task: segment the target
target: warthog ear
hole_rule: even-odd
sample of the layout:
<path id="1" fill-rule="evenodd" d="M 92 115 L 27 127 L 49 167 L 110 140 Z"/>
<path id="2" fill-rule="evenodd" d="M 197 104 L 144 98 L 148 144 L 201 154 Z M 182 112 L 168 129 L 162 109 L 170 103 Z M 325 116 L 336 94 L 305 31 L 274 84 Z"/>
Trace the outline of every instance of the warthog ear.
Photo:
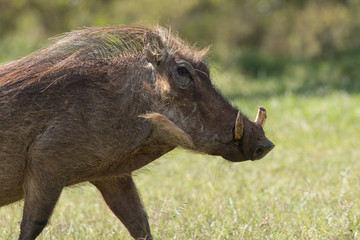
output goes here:
<path id="1" fill-rule="evenodd" d="M 163 41 L 160 35 L 156 33 L 150 31 L 146 31 L 144 35 L 144 50 L 146 57 L 149 62 L 155 66 L 159 66 L 164 62 L 165 62 L 169 55 L 169 54 Z"/>
<path id="2" fill-rule="evenodd" d="M 190 136 L 186 133 L 173 122 L 170 120 L 165 116 L 159 113 L 147 113 L 149 114 L 145 114 L 139 115 L 139 117 L 151 120 L 152 122 L 157 128 L 159 130 L 164 134 L 169 141 L 177 145 L 187 148 L 194 148 L 194 145 L 192 141 Z"/>

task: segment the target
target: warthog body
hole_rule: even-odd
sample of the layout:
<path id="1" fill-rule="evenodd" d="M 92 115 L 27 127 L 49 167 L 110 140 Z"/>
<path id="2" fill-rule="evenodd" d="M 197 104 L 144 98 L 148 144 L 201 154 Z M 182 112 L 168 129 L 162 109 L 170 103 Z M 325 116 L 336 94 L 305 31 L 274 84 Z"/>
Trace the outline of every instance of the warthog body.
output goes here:
<path id="1" fill-rule="evenodd" d="M 203 60 L 206 50 L 198 51 L 184 43 L 163 28 L 129 27 L 107 27 L 103 28 L 90 28 L 66 34 L 54 44 L 19 60 L 0 67 L 0 207 L 25 198 L 20 239 L 35 239 L 45 226 L 62 190 L 66 186 L 88 181 L 98 188 L 110 208 L 126 227 L 133 237 L 152 239 L 146 214 L 132 178 L 132 172 L 142 167 L 178 146 L 188 149 L 213 155 L 219 155 L 231 161 L 241 161 L 261 158 L 274 146 L 264 135 L 262 128 L 264 118 L 251 122 L 226 101 L 211 84 L 208 68 Z"/>

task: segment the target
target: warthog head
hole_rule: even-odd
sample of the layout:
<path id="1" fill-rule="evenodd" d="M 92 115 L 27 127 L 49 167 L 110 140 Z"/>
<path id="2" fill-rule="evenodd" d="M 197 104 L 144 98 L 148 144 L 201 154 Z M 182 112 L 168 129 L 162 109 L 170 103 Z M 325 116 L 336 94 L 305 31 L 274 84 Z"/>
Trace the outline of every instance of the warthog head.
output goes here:
<path id="1" fill-rule="evenodd" d="M 266 138 L 263 129 L 266 118 L 266 110 L 260 107 L 255 122 L 250 121 L 241 113 L 227 102 L 211 83 L 209 70 L 206 64 L 202 59 L 207 50 L 197 51 L 193 48 L 186 45 L 180 40 L 171 35 L 164 28 L 156 31 L 147 31 L 144 36 L 144 51 L 154 84 L 154 90 L 157 95 L 158 100 L 153 112 L 141 115 L 143 117 L 152 120 L 162 136 L 175 145 L 179 145 L 185 148 L 213 155 L 218 155 L 228 160 L 236 162 L 247 160 L 256 160 L 262 158 L 274 147 L 273 143 Z"/>

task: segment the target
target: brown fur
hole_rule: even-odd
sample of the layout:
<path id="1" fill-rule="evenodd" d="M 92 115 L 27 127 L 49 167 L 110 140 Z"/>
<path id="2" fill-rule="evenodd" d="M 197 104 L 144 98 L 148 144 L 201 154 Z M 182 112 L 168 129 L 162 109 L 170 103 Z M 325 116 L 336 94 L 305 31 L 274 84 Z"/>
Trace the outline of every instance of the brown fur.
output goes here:
<path id="1" fill-rule="evenodd" d="M 132 179 L 131 173 L 178 146 L 205 153 L 222 156 L 230 161 L 241 161 L 249 159 L 254 145 L 267 141 L 262 130 L 244 117 L 244 136 L 239 146 L 233 145 L 233 129 L 238 111 L 227 102 L 211 84 L 209 71 L 202 58 L 207 50 L 197 51 L 163 28 L 129 27 L 89 28 L 65 34 L 53 44 L 28 56 L 0 67 L 0 206 L 25 199 L 20 239 L 34 239 L 46 225 L 62 189 L 66 186 L 86 181 L 93 183 L 101 192 L 106 202 L 134 238 L 152 239 L 146 214 Z"/>

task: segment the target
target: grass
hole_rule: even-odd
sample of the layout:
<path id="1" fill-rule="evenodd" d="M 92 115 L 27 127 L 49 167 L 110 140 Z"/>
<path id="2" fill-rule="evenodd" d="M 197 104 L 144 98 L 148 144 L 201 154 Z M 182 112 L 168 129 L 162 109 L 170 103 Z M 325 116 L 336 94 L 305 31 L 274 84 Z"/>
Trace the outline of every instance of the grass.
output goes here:
<path id="1" fill-rule="evenodd" d="M 298 91 L 306 86 L 304 79 L 308 77 L 300 66 L 296 66 L 295 78 L 290 78 L 288 74 L 280 80 L 270 76 L 265 79 L 246 79 L 242 76 L 233 73 L 217 75 L 219 88 L 223 89 L 232 102 L 253 119 L 259 106 L 264 106 L 268 112 L 268 120 L 265 127 L 268 136 L 277 146 L 265 159 L 259 161 L 231 164 L 218 157 L 212 157 L 188 152 L 178 149 L 162 157 L 145 169 L 136 173 L 135 179 L 149 215 L 152 231 L 155 239 L 360 239 L 360 209 L 359 200 L 360 178 L 360 150 L 359 145 L 360 95 L 355 91 L 349 91 L 331 83 L 325 91 L 321 90 L 326 81 L 319 86 L 309 80 L 309 88 L 300 95 Z M 50 223 L 38 239 L 131 239 L 123 226 L 112 214 L 103 203 L 96 190 L 90 185 L 85 184 L 64 190 Z M 16 239 L 19 233 L 19 222 L 21 218 L 22 203 L 17 203 L 0 209 L 0 239 Z M 313 73 L 323 79 L 326 75 Z M 319 78 L 315 78 L 311 81 L 319 82 Z"/>

